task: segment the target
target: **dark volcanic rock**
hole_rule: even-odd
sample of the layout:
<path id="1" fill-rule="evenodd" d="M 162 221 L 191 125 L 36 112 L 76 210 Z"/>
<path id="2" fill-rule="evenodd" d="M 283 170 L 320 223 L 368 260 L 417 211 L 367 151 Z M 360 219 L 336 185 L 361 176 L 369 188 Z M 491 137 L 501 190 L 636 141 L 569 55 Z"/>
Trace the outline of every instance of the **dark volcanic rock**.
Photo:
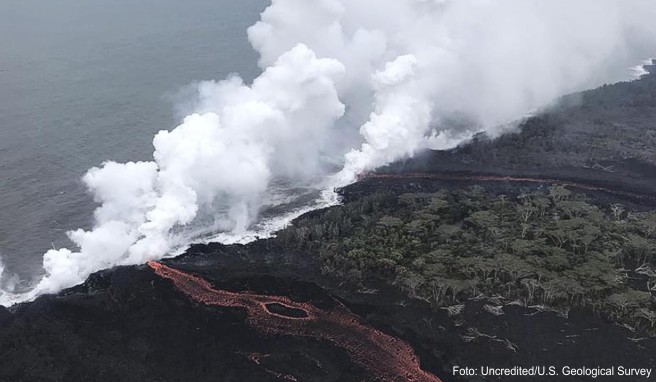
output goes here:
<path id="1" fill-rule="evenodd" d="M 592 184 L 644 193 L 654 193 L 656 189 L 656 88 L 656 74 L 651 74 L 638 81 L 620 83 L 564 97 L 555 106 L 523 122 L 516 128 L 494 140 L 481 133 L 470 141 L 453 150 L 426 152 L 415 157 L 383 168 L 378 172 L 422 172 L 514 176 L 532 176 L 582 181 Z"/>
<path id="2" fill-rule="evenodd" d="M 0 326 L 12 318 L 12 314 L 4 307 L 0 306 Z"/>
<path id="3" fill-rule="evenodd" d="M 360 381 L 363 375 L 343 351 L 327 343 L 318 343 L 310 339 L 260 335 L 244 324 L 245 312 L 238 309 L 206 307 L 193 302 L 174 289 L 172 283 L 157 276 L 147 267 L 133 267 L 104 272 L 92 276 L 94 280 L 103 279 L 102 283 L 75 288 L 57 296 L 44 297 L 16 309 L 13 322 L 0 328 L 0 381 L 281 381 L 283 372 L 302 376 L 305 380 L 328 381 Z M 279 360 L 272 368 L 262 366 L 253 360 L 253 355 Z M 303 354 L 307 362 L 299 364 L 289 354 Z M 313 359 L 314 366 L 308 364 Z"/>

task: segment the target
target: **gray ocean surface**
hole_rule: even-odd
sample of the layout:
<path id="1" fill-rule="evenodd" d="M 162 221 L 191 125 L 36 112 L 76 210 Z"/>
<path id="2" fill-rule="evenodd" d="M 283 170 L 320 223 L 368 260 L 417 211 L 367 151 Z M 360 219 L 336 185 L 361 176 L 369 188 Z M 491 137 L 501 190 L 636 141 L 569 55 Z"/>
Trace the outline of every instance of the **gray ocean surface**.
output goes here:
<path id="1" fill-rule="evenodd" d="M 151 159 L 153 135 L 160 130 L 174 128 L 180 122 L 174 111 L 174 94 L 195 81 L 223 78 L 236 71 L 249 82 L 258 73 L 257 56 L 248 43 L 246 29 L 259 18 L 259 13 L 269 4 L 266 0 L 0 0 L 0 256 L 8 274 L 16 274 L 26 283 L 42 274 L 42 254 L 52 247 L 70 247 L 65 231 L 92 226 L 94 203 L 79 179 L 88 169 L 106 160 L 127 161 Z"/>

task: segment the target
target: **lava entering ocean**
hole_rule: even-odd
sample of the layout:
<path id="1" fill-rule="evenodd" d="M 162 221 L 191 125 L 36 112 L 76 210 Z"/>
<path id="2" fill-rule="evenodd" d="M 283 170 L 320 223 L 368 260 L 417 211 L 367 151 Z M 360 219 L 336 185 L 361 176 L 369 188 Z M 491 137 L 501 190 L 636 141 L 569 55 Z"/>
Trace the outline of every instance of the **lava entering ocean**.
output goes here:
<path id="1" fill-rule="evenodd" d="M 244 308 L 247 312 L 247 324 L 262 333 L 269 334 L 307 337 L 328 341 L 348 352 L 354 362 L 363 367 L 371 374 L 372 380 L 387 381 L 442 382 L 436 376 L 421 369 L 419 359 L 412 348 L 405 342 L 375 329 L 336 300 L 335 307 L 329 310 L 320 309 L 311 304 L 296 302 L 286 297 L 251 294 L 246 292 L 238 293 L 214 289 L 209 282 L 197 276 L 177 270 L 157 262 L 148 263 L 158 276 L 172 281 L 178 290 L 197 302 L 207 305 Z M 281 313 L 286 310 L 296 313 L 288 315 Z M 276 313 L 272 311 L 271 306 L 277 306 Z"/>

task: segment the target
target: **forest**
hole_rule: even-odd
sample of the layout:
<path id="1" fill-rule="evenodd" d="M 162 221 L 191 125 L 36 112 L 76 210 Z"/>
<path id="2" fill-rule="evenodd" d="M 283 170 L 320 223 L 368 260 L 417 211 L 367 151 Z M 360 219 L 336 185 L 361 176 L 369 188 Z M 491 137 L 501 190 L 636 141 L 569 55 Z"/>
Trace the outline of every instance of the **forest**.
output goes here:
<path id="1" fill-rule="evenodd" d="M 486 305 L 487 311 L 503 315 L 503 305 L 513 304 L 566 314 L 573 308 L 590 309 L 601 316 L 640 332 L 656 333 L 656 212 L 633 212 L 619 204 L 597 205 L 584 195 L 560 186 L 529 189 L 514 196 L 493 194 L 478 185 L 459 190 L 443 190 L 433 193 L 414 193 L 398 194 L 379 192 L 331 209 L 305 216 L 277 235 L 276 242 L 283 247 L 300 251 L 307 256 L 318 256 L 322 273 L 358 291 L 372 293 L 381 282 L 399 288 L 412 298 L 425 300 L 436 309 L 457 309 L 470 299 L 485 299 L 496 302 Z"/>

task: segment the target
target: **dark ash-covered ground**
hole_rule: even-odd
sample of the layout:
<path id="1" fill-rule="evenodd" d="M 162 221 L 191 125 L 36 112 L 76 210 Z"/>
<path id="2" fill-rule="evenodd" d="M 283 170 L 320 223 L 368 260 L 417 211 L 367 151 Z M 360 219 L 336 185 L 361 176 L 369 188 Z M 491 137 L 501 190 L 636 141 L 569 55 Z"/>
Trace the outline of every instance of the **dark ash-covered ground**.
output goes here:
<path id="1" fill-rule="evenodd" d="M 172 280 L 158 276 L 150 266 L 118 268 L 97 273 L 83 285 L 9 309 L 0 308 L 0 381 L 332 381 L 411 380 L 405 375 L 381 375 L 349 345 L 300 324 L 296 333 L 268 328 L 260 321 L 250 319 L 248 308 L 218 306 L 184 293 Z M 163 262 L 167 266 L 211 283 L 212 290 L 229 291 L 248 300 L 253 296 L 285 296 L 292 300 L 288 305 L 314 307 L 311 311 L 334 313 L 342 304 L 357 317 L 358 327 L 377 332 L 393 344 L 396 338 L 410 344 L 419 358 L 423 372 L 418 380 L 468 381 L 513 379 L 458 378 L 451 374 L 452 366 L 602 366 L 653 367 L 656 363 L 656 339 L 611 322 L 587 309 L 572 309 L 567 317 L 518 306 L 504 306 L 505 315 L 495 315 L 484 308 L 486 301 L 465 301 L 463 310 L 454 316 L 385 283 L 369 285 L 369 289 L 356 288 L 321 271 L 320 259 L 271 239 L 244 246 L 200 245 L 191 247 L 184 256 Z M 521 189 L 538 190 L 557 183 L 587 195 L 599 205 L 621 204 L 631 211 L 654 211 L 656 193 L 656 78 L 650 75 L 640 81 L 609 86 L 566 98 L 561 105 L 525 122 L 519 131 L 494 140 L 481 137 L 450 152 L 433 152 L 390 166 L 342 191 L 346 204 L 382 190 L 397 195 L 412 192 L 424 193 L 482 185 L 491 195 L 514 195 Z M 279 321 L 305 319 L 306 311 L 283 304 L 269 304 L 269 312 Z M 523 378 L 532 381 L 546 380 L 587 381 L 591 378 Z M 402 350 L 397 357 L 412 366 L 413 356 Z M 363 353 L 375 345 L 363 339 Z M 326 333 L 334 333 L 336 328 L 326 327 Z M 628 380 L 615 377 L 602 380 Z"/>

